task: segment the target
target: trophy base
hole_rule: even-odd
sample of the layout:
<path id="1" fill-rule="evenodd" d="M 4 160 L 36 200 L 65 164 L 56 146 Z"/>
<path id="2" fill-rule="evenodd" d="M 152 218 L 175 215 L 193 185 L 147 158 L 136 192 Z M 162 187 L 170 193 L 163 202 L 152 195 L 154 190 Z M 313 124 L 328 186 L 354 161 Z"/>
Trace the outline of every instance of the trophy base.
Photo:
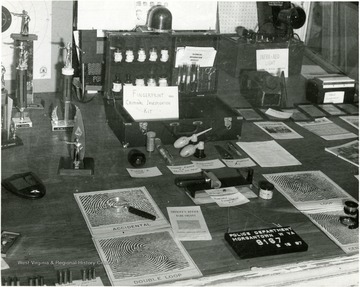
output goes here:
<path id="1" fill-rule="evenodd" d="M 26 116 L 22 119 L 19 118 L 21 117 L 13 117 L 13 119 L 12 119 L 15 129 L 20 128 L 28 128 L 32 127 L 32 122 L 29 117 Z"/>
<path id="2" fill-rule="evenodd" d="M 1 149 L 5 149 L 9 148 L 23 145 L 23 143 L 21 139 L 19 137 L 15 136 L 15 138 L 7 139 L 2 138 L 1 141 Z"/>
<path id="3" fill-rule="evenodd" d="M 69 158 L 61 157 L 60 159 L 58 173 L 59 175 L 72 176 L 90 176 L 94 174 L 94 159 L 92 158 L 84 158 L 82 164 L 79 169 L 74 169 L 73 164 L 74 166 L 72 158 L 68 157 Z"/>
<path id="4" fill-rule="evenodd" d="M 51 123 L 52 127 L 52 131 L 65 131 L 72 130 L 74 126 L 74 120 L 69 120 L 67 121 L 63 120 L 60 120 L 56 121 L 52 121 Z"/>

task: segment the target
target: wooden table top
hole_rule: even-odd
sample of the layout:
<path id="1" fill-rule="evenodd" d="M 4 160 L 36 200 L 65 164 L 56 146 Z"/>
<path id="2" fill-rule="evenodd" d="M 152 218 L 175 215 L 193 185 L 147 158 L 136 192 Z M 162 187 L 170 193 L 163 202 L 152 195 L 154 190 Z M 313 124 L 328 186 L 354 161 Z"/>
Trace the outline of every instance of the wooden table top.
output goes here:
<path id="1" fill-rule="evenodd" d="M 130 165 L 127 160 L 128 149 L 124 149 L 107 124 L 101 95 L 87 104 L 75 103 L 82 111 L 86 133 L 86 156 L 95 159 L 95 175 L 87 177 L 65 177 L 57 174 L 60 157 L 69 155 L 65 140 L 69 140 L 69 135 L 64 132 L 52 132 L 50 120 L 51 112 L 55 102 L 53 94 L 39 94 L 36 99 L 46 102 L 43 110 L 29 110 L 29 115 L 33 123 L 32 128 L 18 130 L 18 135 L 25 145 L 2 150 L 2 180 L 16 173 L 32 171 L 42 179 L 47 189 L 47 195 L 39 200 L 27 200 L 16 196 L 2 188 L 1 201 L 2 230 L 17 232 L 21 233 L 21 239 L 5 260 L 11 268 L 2 271 L 2 277 L 17 276 L 24 286 L 27 282 L 27 278 L 39 275 L 44 276 L 46 285 L 53 285 L 57 282 L 57 270 L 69 268 L 73 271 L 73 279 L 80 279 L 80 269 L 96 266 L 97 273 L 106 285 L 110 284 L 84 219 L 74 198 L 74 193 L 142 186 L 146 187 L 167 219 L 167 206 L 190 206 L 194 204 L 184 192 L 174 184 L 175 175 L 170 172 L 160 155 L 155 152 L 147 157 L 146 167 L 157 166 L 164 175 L 154 178 L 131 178 L 126 170 Z M 182 242 L 186 249 L 204 276 L 219 274 L 233 271 L 248 270 L 252 267 L 265 267 L 317 259 L 346 256 L 343 251 L 279 193 L 275 192 L 272 200 L 251 199 L 249 203 L 229 209 L 219 207 L 215 204 L 208 204 L 200 206 L 213 239 L 209 241 Z M 348 193 L 358 200 L 358 180 L 354 177 L 358 172 L 358 168 L 326 152 L 323 148 L 347 142 L 347 140 L 326 141 L 291 122 L 286 123 L 305 138 L 276 141 L 300 161 L 303 165 L 290 167 L 268 168 L 255 167 L 254 181 L 263 180 L 262 174 L 290 171 L 321 170 Z M 224 234 L 228 228 L 233 231 L 274 227 L 274 224 L 292 227 L 309 246 L 308 251 L 304 252 L 240 260 L 224 240 Z M 243 122 L 241 141 L 271 140 L 272 138 L 255 126 L 253 122 Z M 213 145 L 223 142 L 205 143 L 206 159 L 220 158 Z M 359 132 L 338 118 L 333 118 L 336 123 L 354 133 Z M 213 171 L 220 177 L 235 171 L 226 168 Z M 179 158 L 179 163 L 190 163 L 190 159 L 183 160 Z M 168 146 L 173 155 L 177 156 L 176 150 Z M 147 154 L 144 147 L 138 148 Z"/>

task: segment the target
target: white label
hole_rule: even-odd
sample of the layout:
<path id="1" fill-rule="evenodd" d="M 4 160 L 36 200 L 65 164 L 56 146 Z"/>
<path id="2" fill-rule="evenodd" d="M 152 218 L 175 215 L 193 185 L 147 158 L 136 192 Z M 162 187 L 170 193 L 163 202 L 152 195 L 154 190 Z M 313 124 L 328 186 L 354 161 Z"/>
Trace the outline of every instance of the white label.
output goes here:
<path id="1" fill-rule="evenodd" d="M 326 92 L 324 95 L 324 103 L 342 103 L 344 102 L 344 98 L 345 92 L 343 91 L 333 91 L 331 92 Z"/>
<path id="2" fill-rule="evenodd" d="M 273 195 L 273 191 L 272 190 L 268 190 L 260 189 L 259 193 L 259 197 L 263 199 L 272 199 Z"/>
<path id="3" fill-rule="evenodd" d="M 144 86 L 146 87 L 138 86 L 124 86 L 124 97 L 123 99 L 124 107 L 129 113 L 135 121 L 142 120 L 169 119 L 179 119 L 178 86 L 161 87 L 155 86 L 156 87 Z"/>
<path id="4" fill-rule="evenodd" d="M 256 51 L 256 63 L 258 71 L 264 70 L 275 76 L 279 76 L 283 70 L 285 77 L 288 77 L 289 55 L 289 49 L 261 49 Z"/>

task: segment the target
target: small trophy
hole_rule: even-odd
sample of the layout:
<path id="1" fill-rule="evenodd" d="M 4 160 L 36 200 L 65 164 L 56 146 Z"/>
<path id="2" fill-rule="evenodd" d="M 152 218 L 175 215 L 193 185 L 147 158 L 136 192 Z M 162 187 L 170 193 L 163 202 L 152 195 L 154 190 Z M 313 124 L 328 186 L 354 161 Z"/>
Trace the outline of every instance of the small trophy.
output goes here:
<path id="1" fill-rule="evenodd" d="M 13 122 L 15 129 L 19 128 L 32 127 L 32 123 L 25 110 L 27 107 L 27 78 L 28 56 L 28 52 L 25 47 L 24 42 L 21 41 L 19 46 L 14 48 L 19 49 L 19 58 L 18 65 L 16 69 L 16 106 L 19 111 L 13 118 Z"/>
<path id="2" fill-rule="evenodd" d="M 17 146 L 23 144 L 20 138 L 16 136 L 16 130 L 14 126 L 11 121 L 12 115 L 13 100 L 8 96 L 7 91 L 5 87 L 5 82 L 4 77 L 6 70 L 2 64 L 1 70 L 2 74 L 1 79 L 1 91 L 2 103 L 1 107 L 2 107 L 1 113 L 2 117 L 1 132 L 1 149 L 4 149 Z"/>
<path id="3" fill-rule="evenodd" d="M 64 67 L 62 68 L 63 84 L 63 98 L 62 96 L 63 104 L 63 120 L 60 120 L 58 114 L 59 110 L 57 105 L 54 109 L 51 116 L 52 131 L 64 131 L 73 129 L 74 125 L 74 121 L 72 116 L 70 115 L 74 106 L 76 110 L 78 108 L 74 105 L 71 104 L 72 81 L 74 70 L 72 67 L 72 48 L 71 43 L 67 43 L 66 47 L 60 48 L 66 50 L 64 63 Z"/>
<path id="4" fill-rule="evenodd" d="M 80 109 L 76 106 L 76 113 L 74 119 L 74 125 L 72 134 L 70 142 L 66 142 L 70 149 L 70 157 L 60 157 L 59 169 L 58 171 L 60 175 L 75 176 L 89 176 L 94 174 L 94 158 L 85 157 L 85 132 L 81 113 Z"/>
<path id="5" fill-rule="evenodd" d="M 33 84 L 33 54 L 34 56 L 33 42 L 38 39 L 38 36 L 34 34 L 29 34 L 29 24 L 31 19 L 27 11 L 23 10 L 22 13 L 17 13 L 11 12 L 12 15 L 21 18 L 21 28 L 20 33 L 14 33 L 10 35 L 14 40 L 14 45 L 18 47 L 21 42 L 24 46 L 28 53 L 27 68 L 27 78 L 26 76 L 27 84 L 27 89 L 26 93 L 27 99 L 27 109 L 43 109 L 44 107 L 42 103 L 34 103 Z"/>

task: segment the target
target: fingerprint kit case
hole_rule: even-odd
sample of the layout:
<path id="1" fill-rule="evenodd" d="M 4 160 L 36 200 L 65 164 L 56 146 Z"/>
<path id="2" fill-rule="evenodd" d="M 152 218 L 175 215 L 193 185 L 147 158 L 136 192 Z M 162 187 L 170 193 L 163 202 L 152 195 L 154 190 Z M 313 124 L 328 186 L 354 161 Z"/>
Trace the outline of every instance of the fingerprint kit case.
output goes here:
<path id="1" fill-rule="evenodd" d="M 343 75 L 325 75 L 317 77 L 308 80 L 306 90 L 306 99 L 313 103 L 317 104 L 328 103 L 353 103 L 355 95 L 355 80 Z"/>
<path id="2" fill-rule="evenodd" d="M 212 127 L 212 130 L 201 136 L 201 140 L 231 140 L 240 138 L 242 125 L 242 118 L 237 111 L 226 104 L 217 93 L 217 80 L 218 76 L 217 55 L 219 48 L 219 35 L 211 32 L 178 32 L 168 33 L 112 32 L 108 31 L 106 35 L 105 91 L 104 95 L 105 109 L 108 123 L 124 147 L 144 146 L 146 142 L 146 133 L 153 130 L 164 144 L 173 144 L 175 140 L 181 136 L 189 136 Z M 123 89 L 128 81 L 134 86 L 139 84 L 146 87 L 153 85 L 159 86 L 163 82 L 169 86 L 178 86 L 178 117 L 171 119 L 151 119 L 137 120 L 124 108 L 122 96 Z M 204 54 L 194 52 L 192 56 L 201 58 L 211 54 L 215 56 L 212 66 L 202 65 L 183 65 L 179 57 L 192 49 L 204 51 Z"/>

